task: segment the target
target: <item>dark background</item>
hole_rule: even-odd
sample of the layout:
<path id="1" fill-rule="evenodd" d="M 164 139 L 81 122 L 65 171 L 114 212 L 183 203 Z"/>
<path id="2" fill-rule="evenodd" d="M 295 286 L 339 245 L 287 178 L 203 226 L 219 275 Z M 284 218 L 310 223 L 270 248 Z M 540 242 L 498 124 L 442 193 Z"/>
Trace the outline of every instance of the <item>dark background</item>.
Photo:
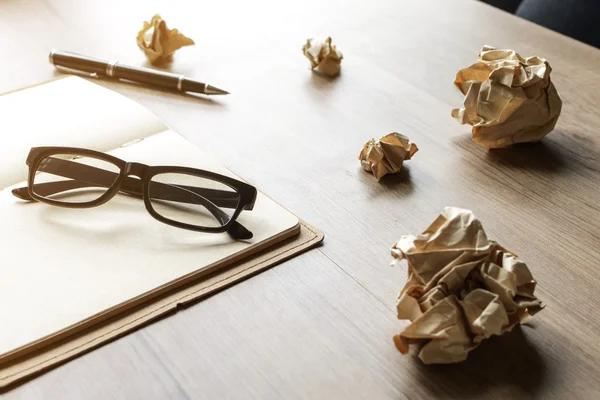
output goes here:
<path id="1" fill-rule="evenodd" d="M 600 48 L 600 25 L 598 22 L 598 16 L 600 13 L 600 0 L 480 0 L 546 27 L 596 47 Z"/>

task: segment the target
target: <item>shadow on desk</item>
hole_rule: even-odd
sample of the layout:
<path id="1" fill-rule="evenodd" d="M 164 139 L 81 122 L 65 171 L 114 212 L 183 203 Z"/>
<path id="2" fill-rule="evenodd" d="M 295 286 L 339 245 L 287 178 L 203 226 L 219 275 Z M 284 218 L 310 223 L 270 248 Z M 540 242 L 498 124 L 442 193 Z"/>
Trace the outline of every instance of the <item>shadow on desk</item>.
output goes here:
<path id="1" fill-rule="evenodd" d="M 317 89 L 319 93 L 327 95 L 331 94 L 338 86 L 338 84 L 342 78 L 341 79 L 341 75 L 333 77 L 328 76 L 322 73 L 317 70 L 312 70 L 310 75 L 310 79 L 307 80 L 307 88 L 311 90 L 311 91 Z"/>
<path id="2" fill-rule="evenodd" d="M 537 170 L 541 172 L 550 173 L 559 172 L 565 165 L 565 158 L 562 154 L 560 149 L 554 144 L 547 141 L 532 143 L 522 143 L 516 144 L 508 148 L 494 149 L 488 150 L 487 157 L 488 161 L 499 163 L 516 168 Z"/>
<path id="3" fill-rule="evenodd" d="M 472 141 L 470 135 L 462 135 L 453 139 L 452 141 L 462 149 L 471 153 L 483 161 L 511 168 L 520 169 L 524 169 L 546 173 L 560 173 L 569 163 L 570 154 L 555 140 L 543 139 L 542 141 L 533 143 L 518 143 L 505 148 L 491 149 L 487 150 Z"/>
<path id="4" fill-rule="evenodd" d="M 421 387 L 433 398 L 448 398 L 461 392 L 460 398 L 481 396 L 493 387 L 499 387 L 501 393 L 505 393 L 506 398 L 511 398 L 515 395 L 528 397 L 533 396 L 542 388 L 545 380 L 545 364 L 537 349 L 527 341 L 526 333 L 520 326 L 516 326 L 511 332 L 501 336 L 494 336 L 486 340 L 477 348 L 470 352 L 466 361 L 457 364 L 441 365 L 424 365 L 417 356 L 417 352 L 411 352 L 411 356 L 417 378 Z"/>
<path id="5" fill-rule="evenodd" d="M 371 198 L 394 197 L 401 197 L 410 196 L 414 190 L 414 185 L 411 178 L 410 167 L 404 165 L 398 173 L 385 175 L 378 182 L 375 178 L 372 173 L 362 170 L 358 171 L 364 185 L 369 188 L 368 191 Z"/>
<path id="6" fill-rule="evenodd" d="M 208 106 L 225 106 L 225 103 L 221 103 L 212 96 L 198 93 L 182 92 L 167 89 L 135 82 L 123 80 L 119 80 L 103 77 L 91 78 L 89 74 L 81 73 L 70 73 L 70 75 L 76 75 L 87 79 L 93 82 L 109 88 L 116 91 L 120 88 L 134 88 L 149 94 L 159 96 L 169 100 L 176 99 L 189 99 Z M 54 77 L 59 77 L 64 76 L 67 74 L 57 71 L 54 72 Z"/>

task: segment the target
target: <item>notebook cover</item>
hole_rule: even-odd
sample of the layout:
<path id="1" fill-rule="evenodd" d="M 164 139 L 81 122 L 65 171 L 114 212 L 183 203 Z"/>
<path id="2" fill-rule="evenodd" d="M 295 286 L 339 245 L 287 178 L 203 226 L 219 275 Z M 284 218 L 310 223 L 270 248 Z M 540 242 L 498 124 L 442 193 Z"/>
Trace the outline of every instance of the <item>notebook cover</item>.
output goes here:
<path id="1" fill-rule="evenodd" d="M 322 232 L 302 221 L 300 234 L 270 247 L 220 270 L 213 271 L 190 284 L 163 295 L 126 312 L 46 347 L 9 362 L 0 364 L 0 392 L 9 390 L 21 383 L 70 360 L 88 352 L 156 320 L 218 292 L 264 270 L 272 267 L 319 244 L 325 238 Z"/>

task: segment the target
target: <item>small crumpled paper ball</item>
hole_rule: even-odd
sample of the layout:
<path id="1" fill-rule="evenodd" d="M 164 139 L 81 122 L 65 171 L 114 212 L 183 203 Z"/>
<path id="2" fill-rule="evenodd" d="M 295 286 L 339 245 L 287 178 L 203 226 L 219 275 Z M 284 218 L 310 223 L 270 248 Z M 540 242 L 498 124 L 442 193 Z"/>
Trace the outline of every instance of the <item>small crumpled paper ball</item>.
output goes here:
<path id="1" fill-rule="evenodd" d="M 370 139 L 363 147 L 358 157 L 364 170 L 372 172 L 378 181 L 385 175 L 390 173 L 392 174 L 400 171 L 405 160 L 409 160 L 418 150 L 417 144 L 409 143 L 409 137 L 396 132 L 394 132 L 380 138 L 380 140 Z"/>
<path id="2" fill-rule="evenodd" d="M 454 83 L 465 96 L 463 108 L 452 110 L 452 115 L 459 123 L 472 125 L 472 139 L 478 144 L 486 148 L 502 148 L 517 143 L 540 141 L 544 136 L 553 130 L 561 112 L 562 101 L 550 78 L 551 67 L 545 59 L 537 57 L 523 58 L 513 50 L 503 50 L 485 45 L 480 52 L 478 62 L 458 72 Z"/>
<path id="3" fill-rule="evenodd" d="M 308 39 L 306 43 L 302 48 L 304 54 L 309 60 L 311 64 L 311 70 L 316 68 L 324 74 L 332 77 L 339 75 L 341 68 L 341 62 L 343 58 L 342 52 L 338 50 L 335 45 L 332 45 L 332 38 L 328 36 L 325 40 L 312 38 Z"/>
<path id="4" fill-rule="evenodd" d="M 166 23 L 158 13 L 152 17 L 150 22 L 144 21 L 144 25 L 137 35 L 137 43 L 139 47 L 144 53 L 151 64 L 158 64 L 170 59 L 177 49 L 182 47 L 195 44 L 193 40 L 183 35 L 176 29 L 168 29 Z"/>
<path id="5" fill-rule="evenodd" d="M 420 236 L 404 236 L 392 247 L 393 265 L 404 259 L 408 260 L 408 279 L 397 300 L 398 318 L 411 320 L 410 324 L 394 337 L 394 343 L 401 353 L 406 354 L 411 343 L 423 344 L 418 357 L 426 364 L 453 363 L 465 360 L 469 352 L 478 346 L 484 339 L 510 331 L 515 325 L 524 322 L 544 307 L 534 294 L 536 283 L 526 264 L 513 253 L 488 239 L 480 222 L 470 210 L 448 207 Z"/>

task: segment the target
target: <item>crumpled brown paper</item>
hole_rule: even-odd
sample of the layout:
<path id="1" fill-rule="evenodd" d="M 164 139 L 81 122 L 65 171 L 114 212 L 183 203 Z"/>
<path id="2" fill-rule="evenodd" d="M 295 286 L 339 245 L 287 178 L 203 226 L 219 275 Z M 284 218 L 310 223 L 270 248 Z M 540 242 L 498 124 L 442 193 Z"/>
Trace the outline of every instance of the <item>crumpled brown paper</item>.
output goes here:
<path id="1" fill-rule="evenodd" d="M 562 101 L 550 78 L 551 67 L 545 59 L 537 57 L 523 58 L 513 50 L 502 50 L 485 45 L 480 52 L 478 62 L 458 72 L 454 83 L 465 96 L 464 108 L 452 110 L 452 115 L 459 123 L 472 125 L 472 138 L 478 144 L 487 148 L 495 148 L 506 147 L 515 143 L 540 141 L 543 137 L 554 129 L 561 111 Z"/>
<path id="2" fill-rule="evenodd" d="M 332 45 L 332 38 L 330 37 L 323 40 L 311 38 L 307 40 L 306 44 L 302 48 L 304 55 L 310 60 L 312 70 L 316 68 L 324 74 L 332 77 L 338 75 L 341 70 L 341 62 L 343 58 L 341 51 L 337 49 L 335 45 Z"/>
<path id="3" fill-rule="evenodd" d="M 166 23 L 158 13 L 152 17 L 150 22 L 144 21 L 144 25 L 137 35 L 137 44 L 144 53 L 151 64 L 158 64 L 166 61 L 181 47 L 195 44 L 193 40 L 183 35 L 176 29 L 168 29 Z"/>
<path id="4" fill-rule="evenodd" d="M 389 173 L 396 173 L 400 171 L 405 160 L 409 160 L 418 150 L 417 144 L 409 143 L 409 138 L 397 132 L 394 132 L 384 136 L 378 141 L 372 139 L 365 143 L 358 157 L 364 170 L 372 172 L 378 181 L 385 175 Z"/>
<path id="5" fill-rule="evenodd" d="M 535 297 L 534 292 L 536 284 L 526 264 L 515 255 L 495 242 L 488 239 L 479 221 L 470 210 L 449 207 L 419 236 L 404 236 L 392 247 L 393 265 L 405 258 L 408 262 L 408 279 L 397 300 L 398 319 L 407 319 L 412 322 L 394 338 L 394 343 L 401 353 L 406 354 L 410 343 L 424 344 L 418 356 L 426 364 L 459 362 L 465 360 L 469 352 L 491 335 L 500 335 L 526 320 L 543 308 L 542 302 Z"/>

